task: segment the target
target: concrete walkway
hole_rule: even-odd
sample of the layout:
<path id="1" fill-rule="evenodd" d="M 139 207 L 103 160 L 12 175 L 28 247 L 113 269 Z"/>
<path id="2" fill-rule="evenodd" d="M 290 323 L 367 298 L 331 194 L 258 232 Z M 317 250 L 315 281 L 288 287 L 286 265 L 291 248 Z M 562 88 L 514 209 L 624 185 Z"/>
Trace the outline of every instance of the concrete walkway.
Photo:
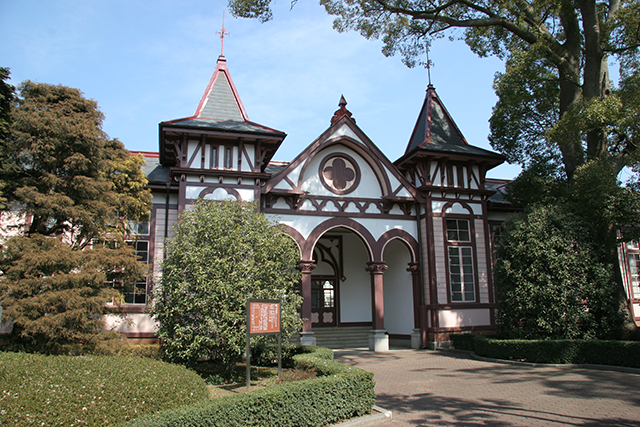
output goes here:
<path id="1" fill-rule="evenodd" d="M 392 421 L 386 422 L 383 426 L 575 426 L 640 426 L 640 374 L 634 373 L 571 367 L 537 367 L 480 361 L 463 352 L 416 350 L 396 350 L 385 353 L 374 353 L 366 351 L 336 350 L 334 354 L 337 361 L 373 372 L 376 383 L 377 405 L 392 411 Z"/>

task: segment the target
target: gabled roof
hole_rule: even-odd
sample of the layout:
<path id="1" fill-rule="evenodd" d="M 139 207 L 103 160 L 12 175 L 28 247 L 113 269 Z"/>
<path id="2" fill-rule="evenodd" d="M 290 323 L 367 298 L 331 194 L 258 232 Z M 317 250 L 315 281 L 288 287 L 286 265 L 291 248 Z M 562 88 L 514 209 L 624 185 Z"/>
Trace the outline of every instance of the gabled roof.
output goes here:
<path id="1" fill-rule="evenodd" d="M 286 180 L 292 188 L 288 193 L 293 194 L 301 194 L 300 187 L 304 173 L 297 174 L 297 179 L 292 181 L 287 178 L 296 168 L 308 162 L 315 156 L 326 148 L 335 144 L 344 145 L 357 153 L 368 162 L 376 177 L 385 187 L 389 191 L 383 195 L 388 200 L 419 196 L 415 189 L 391 162 L 358 126 L 350 111 L 346 108 L 347 102 L 342 95 L 338 107 L 331 119 L 331 125 L 309 145 L 291 162 L 271 162 L 267 170 L 272 174 L 264 188 L 264 192 L 281 191 L 275 188 L 281 182 Z M 398 195 L 399 192 L 406 192 L 408 196 Z"/>
<path id="2" fill-rule="evenodd" d="M 462 157 L 466 156 L 485 159 L 496 165 L 504 161 L 504 157 L 497 153 L 470 145 L 467 141 L 437 94 L 434 87 L 429 83 L 424 102 L 404 155 L 394 163 L 401 162 L 420 153 L 430 153 L 437 156 L 449 155 Z"/>

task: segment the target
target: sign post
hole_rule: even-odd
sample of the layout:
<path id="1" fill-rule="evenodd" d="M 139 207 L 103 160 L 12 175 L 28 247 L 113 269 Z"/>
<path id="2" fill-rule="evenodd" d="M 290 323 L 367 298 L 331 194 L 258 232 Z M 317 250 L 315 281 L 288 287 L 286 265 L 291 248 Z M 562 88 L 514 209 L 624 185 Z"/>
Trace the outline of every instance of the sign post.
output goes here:
<path id="1" fill-rule="evenodd" d="M 278 334 L 278 376 L 282 375 L 281 374 L 281 316 L 280 301 L 276 300 L 252 299 L 247 299 L 247 335 L 246 358 L 246 382 L 247 392 L 250 388 L 250 360 L 251 356 L 250 349 L 250 339 L 252 335 L 257 335 Z"/>

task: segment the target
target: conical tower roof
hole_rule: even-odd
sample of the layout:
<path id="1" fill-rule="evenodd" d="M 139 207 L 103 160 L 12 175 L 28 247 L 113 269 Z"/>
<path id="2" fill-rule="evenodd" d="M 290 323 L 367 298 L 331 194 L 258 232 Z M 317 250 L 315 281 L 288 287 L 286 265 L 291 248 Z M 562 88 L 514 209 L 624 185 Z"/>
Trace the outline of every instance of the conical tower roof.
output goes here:
<path id="1" fill-rule="evenodd" d="M 394 163 L 398 164 L 404 160 L 417 155 L 429 153 L 436 155 L 450 155 L 456 157 L 462 157 L 466 156 L 488 160 L 495 166 L 504 161 L 504 157 L 497 153 L 470 145 L 443 104 L 433 85 L 429 84 L 424 101 L 404 155 Z"/>

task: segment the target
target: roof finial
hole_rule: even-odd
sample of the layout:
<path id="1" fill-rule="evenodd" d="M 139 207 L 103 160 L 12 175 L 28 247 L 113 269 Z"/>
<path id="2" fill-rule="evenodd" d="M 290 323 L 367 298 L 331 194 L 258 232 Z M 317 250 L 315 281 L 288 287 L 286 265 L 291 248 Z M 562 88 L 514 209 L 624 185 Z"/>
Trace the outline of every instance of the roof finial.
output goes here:
<path id="1" fill-rule="evenodd" d="M 426 42 L 426 60 L 427 58 L 425 65 L 427 69 L 428 73 L 428 80 L 429 86 L 432 86 L 430 70 L 433 65 L 434 67 L 434 64 L 429 58 L 430 45 L 430 41 L 428 39 Z"/>
<path id="2" fill-rule="evenodd" d="M 336 111 L 335 111 L 334 115 L 331 120 L 332 125 L 340 119 L 341 117 L 346 116 L 351 119 L 355 124 L 355 119 L 352 118 L 352 113 L 346 109 L 347 102 L 343 95 L 342 94 L 338 105 L 340 108 Z"/>
<path id="3" fill-rule="evenodd" d="M 224 39 L 226 35 L 229 35 L 229 33 L 225 32 L 224 22 L 224 18 L 225 14 L 224 13 L 225 11 L 223 10 L 223 14 L 222 27 L 221 31 L 220 31 L 216 33 L 220 34 L 221 42 L 221 52 L 220 56 L 223 57 L 224 57 L 223 51 L 224 43 Z"/>

